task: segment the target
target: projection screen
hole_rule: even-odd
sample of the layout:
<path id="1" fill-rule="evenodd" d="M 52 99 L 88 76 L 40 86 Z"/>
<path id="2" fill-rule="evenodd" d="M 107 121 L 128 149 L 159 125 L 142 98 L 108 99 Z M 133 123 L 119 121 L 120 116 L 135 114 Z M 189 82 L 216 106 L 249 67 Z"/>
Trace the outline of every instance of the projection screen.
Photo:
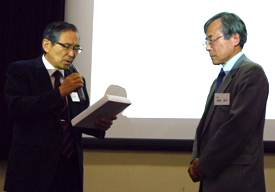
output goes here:
<path id="1" fill-rule="evenodd" d="M 266 117 L 266 124 L 264 137 L 265 141 L 274 141 L 275 110 L 274 95 L 275 78 L 272 72 L 274 68 L 274 61 L 270 61 L 269 56 L 274 54 L 275 39 L 270 36 L 270 32 L 274 31 L 275 26 L 273 25 L 274 11 L 270 1 L 264 0 L 260 2 L 231 0 L 226 6 L 215 0 L 210 1 L 154 0 L 94 0 L 92 55 L 91 92 L 90 99 L 92 104 L 102 97 L 106 93 L 127 96 L 132 102 L 131 106 L 119 115 L 112 128 L 106 134 L 106 138 L 159 139 L 184 139 L 189 140 L 194 138 L 196 127 L 203 112 L 206 99 L 211 85 L 219 72 L 221 66 L 213 66 L 209 54 L 202 45 L 205 35 L 203 31 L 203 25 L 211 17 L 219 12 L 226 11 L 233 12 L 240 16 L 246 24 L 248 32 L 248 40 L 243 50 L 247 57 L 258 63 L 264 68 L 270 84 L 270 89 Z M 248 9 L 243 8 L 250 4 Z"/>

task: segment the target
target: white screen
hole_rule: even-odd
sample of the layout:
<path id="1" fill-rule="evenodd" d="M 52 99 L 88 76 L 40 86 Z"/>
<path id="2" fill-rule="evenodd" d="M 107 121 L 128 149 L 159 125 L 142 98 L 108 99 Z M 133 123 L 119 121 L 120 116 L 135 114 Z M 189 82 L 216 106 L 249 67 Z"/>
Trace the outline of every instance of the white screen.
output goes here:
<path id="1" fill-rule="evenodd" d="M 245 22 L 248 32 L 248 39 L 243 51 L 249 59 L 258 63 L 264 68 L 270 84 L 270 89 L 266 116 L 268 120 L 265 130 L 265 140 L 275 140 L 273 127 L 275 118 L 274 99 L 274 90 L 275 78 L 272 72 L 273 64 L 267 56 L 272 55 L 274 51 L 275 40 L 270 33 L 274 31 L 273 20 L 274 16 L 272 2 L 265 0 L 258 2 L 233 0 L 225 4 L 215 0 L 210 1 L 156 0 L 94 0 L 92 57 L 91 99 L 92 104 L 102 97 L 109 85 L 119 85 L 125 89 L 132 105 L 119 116 L 113 127 L 107 133 L 107 137 L 124 138 L 147 138 L 170 139 L 193 139 L 198 121 L 202 115 L 209 90 L 221 67 L 213 65 L 208 53 L 202 45 L 205 35 L 203 29 L 204 23 L 215 14 L 224 11 L 234 12 Z"/>

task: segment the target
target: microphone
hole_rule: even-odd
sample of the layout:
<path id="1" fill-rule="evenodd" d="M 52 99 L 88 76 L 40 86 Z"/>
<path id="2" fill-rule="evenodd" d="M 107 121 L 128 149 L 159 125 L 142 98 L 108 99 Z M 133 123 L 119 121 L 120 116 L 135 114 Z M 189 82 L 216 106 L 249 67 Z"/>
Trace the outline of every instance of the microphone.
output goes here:
<path id="1" fill-rule="evenodd" d="M 77 90 L 80 101 L 86 101 L 85 95 L 82 87 L 79 87 Z M 72 63 L 69 68 L 70 68 L 71 72 L 78 73 L 79 73 L 76 68 Z"/>

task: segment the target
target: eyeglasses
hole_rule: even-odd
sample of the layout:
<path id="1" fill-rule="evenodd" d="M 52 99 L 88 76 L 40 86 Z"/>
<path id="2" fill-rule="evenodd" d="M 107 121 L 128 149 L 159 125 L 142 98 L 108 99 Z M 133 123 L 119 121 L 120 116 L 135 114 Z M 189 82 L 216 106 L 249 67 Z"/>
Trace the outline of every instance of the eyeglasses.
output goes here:
<path id="1" fill-rule="evenodd" d="M 81 53 L 82 49 L 79 45 L 75 45 L 75 46 L 72 45 L 67 43 L 65 44 L 59 43 L 61 42 L 55 42 L 58 44 L 67 49 L 71 49 L 77 54 Z"/>
<path id="2" fill-rule="evenodd" d="M 216 41 L 220 38 L 224 36 L 223 35 L 221 36 L 220 36 L 215 39 L 209 39 L 211 40 L 205 39 L 202 44 L 205 48 L 207 48 L 207 45 L 211 45 L 210 46 Z"/>

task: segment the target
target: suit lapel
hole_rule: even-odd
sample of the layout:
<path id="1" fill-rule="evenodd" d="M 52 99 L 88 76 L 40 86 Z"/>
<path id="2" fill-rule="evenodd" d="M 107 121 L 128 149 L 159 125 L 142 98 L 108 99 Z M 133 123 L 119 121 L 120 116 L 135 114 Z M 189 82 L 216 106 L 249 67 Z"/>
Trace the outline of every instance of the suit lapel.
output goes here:
<path id="1" fill-rule="evenodd" d="M 224 80 L 224 81 L 221 86 L 219 90 L 220 93 L 226 92 L 225 91 L 231 82 L 236 73 L 244 61 L 245 60 L 248 58 L 243 54 L 237 61 L 229 73 Z"/>
<path id="2" fill-rule="evenodd" d="M 53 89 L 50 77 L 48 72 L 45 66 L 42 61 L 42 57 L 40 55 L 35 61 L 35 68 L 33 74 L 34 75 L 38 85 L 41 85 L 40 88 L 43 91 L 41 92 L 49 91 Z"/>
<path id="3" fill-rule="evenodd" d="M 233 67 L 224 80 L 218 92 L 219 93 L 224 93 L 232 81 L 234 77 L 241 65 L 242 65 L 243 61 L 247 59 L 247 57 L 243 54 L 237 61 L 234 65 Z M 214 84 L 211 89 L 209 98 L 213 98 L 207 100 L 206 108 L 205 113 L 207 113 L 205 119 L 206 117 L 205 122 L 203 128 L 202 134 L 204 133 L 214 112 L 216 108 L 216 107 L 214 104 L 214 99 L 215 89 L 217 82 L 217 80 L 215 80 Z M 208 112 L 206 110 L 209 109 Z"/>
<path id="4" fill-rule="evenodd" d="M 217 86 L 213 86 L 210 92 L 210 96 L 211 100 L 209 100 L 207 105 L 206 110 L 209 110 L 204 112 L 206 112 L 205 116 L 205 120 L 203 128 L 202 134 L 204 133 L 206 129 L 210 119 L 211 119 L 213 113 L 215 108 L 214 103 L 214 96 L 216 87 Z M 216 83 L 214 84 L 216 85 Z"/>

